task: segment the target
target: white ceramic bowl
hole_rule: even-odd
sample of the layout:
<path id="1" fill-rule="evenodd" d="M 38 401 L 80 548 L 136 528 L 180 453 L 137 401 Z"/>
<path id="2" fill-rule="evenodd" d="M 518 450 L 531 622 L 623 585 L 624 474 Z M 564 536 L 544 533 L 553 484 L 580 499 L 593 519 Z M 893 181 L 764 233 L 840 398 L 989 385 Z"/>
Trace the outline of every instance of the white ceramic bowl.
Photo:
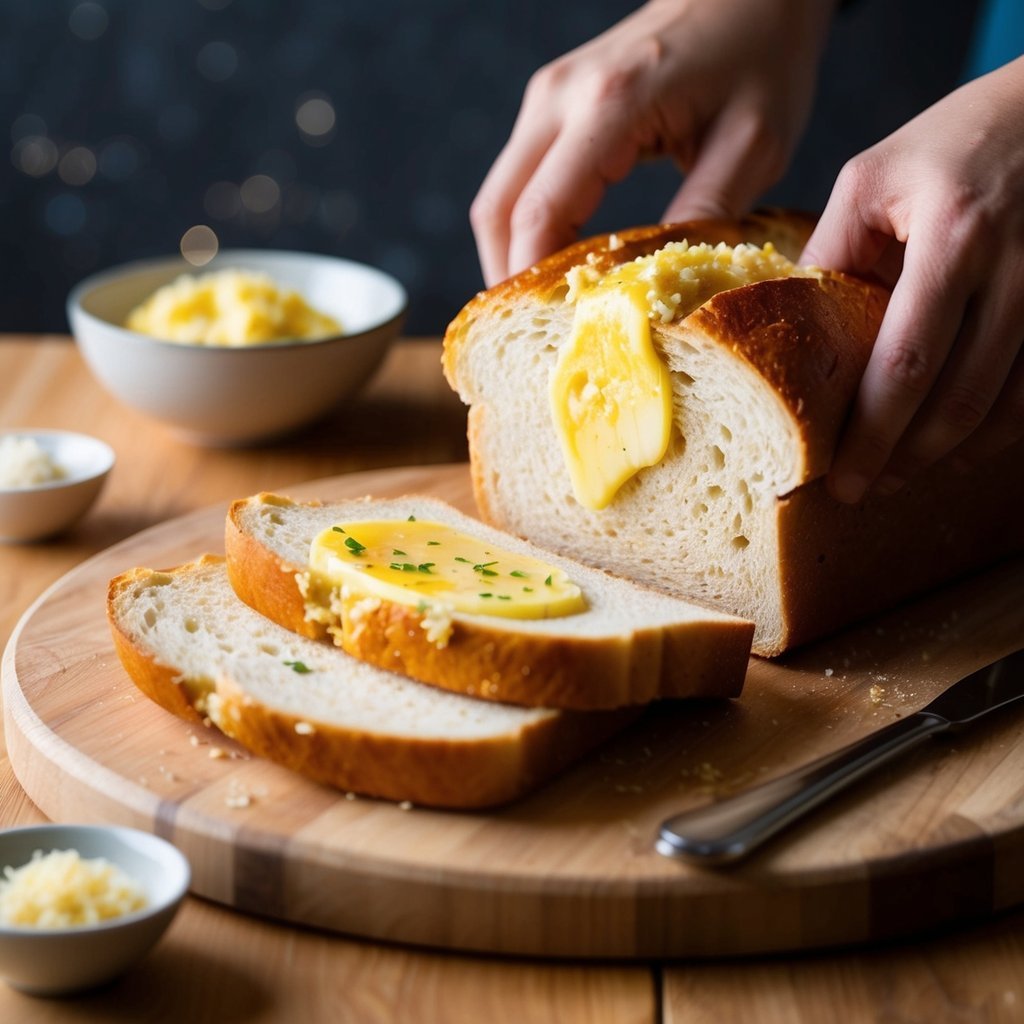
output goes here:
<path id="1" fill-rule="evenodd" d="M 0 542 L 37 540 L 59 532 L 71 526 L 86 513 L 98 496 L 115 461 L 115 455 L 110 446 L 95 438 L 80 433 L 52 430 L 26 429 L 0 430 L 0 438 L 9 435 L 32 438 L 67 473 L 61 479 L 28 487 L 10 488 L 0 487 Z"/>
<path id="2" fill-rule="evenodd" d="M 0 974 L 11 986 L 37 995 L 56 995 L 89 989 L 114 979 L 143 957 L 164 933 L 177 911 L 189 885 L 190 869 L 186 859 L 173 845 L 149 833 L 121 827 L 55 824 L 12 829 L 0 832 L 0 868 L 17 868 L 29 862 L 34 852 L 75 849 L 83 859 L 106 858 L 145 887 L 148 905 L 140 911 L 96 925 L 59 929 L 0 926 Z"/>
<path id="3" fill-rule="evenodd" d="M 380 270 L 355 262 L 323 255 L 253 250 L 226 250 L 200 269 L 179 258 L 135 262 L 92 276 L 73 288 L 68 300 L 68 319 L 85 361 L 102 384 L 122 402 L 168 425 L 191 442 L 214 445 L 239 445 L 268 439 L 310 423 L 353 395 L 377 369 L 401 327 L 407 305 L 406 292 L 396 280 Z M 290 341 L 241 347 L 201 346 L 162 341 L 129 330 L 122 326 L 131 310 L 159 288 L 185 273 L 199 274 L 232 268 L 268 274 L 280 286 L 294 288 L 316 309 L 339 320 L 346 334 L 313 341 Z"/>

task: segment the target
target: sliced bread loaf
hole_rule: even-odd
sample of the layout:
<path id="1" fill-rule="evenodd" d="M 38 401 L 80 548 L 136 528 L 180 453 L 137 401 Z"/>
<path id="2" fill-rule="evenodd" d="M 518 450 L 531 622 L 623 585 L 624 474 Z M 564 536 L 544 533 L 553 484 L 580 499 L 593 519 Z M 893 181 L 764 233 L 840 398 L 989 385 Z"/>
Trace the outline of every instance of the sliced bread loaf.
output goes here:
<path id="1" fill-rule="evenodd" d="M 263 494 L 233 503 L 228 513 L 225 540 L 229 577 L 239 598 L 272 620 L 306 637 L 331 638 L 353 656 L 436 686 L 481 698 L 531 706 L 590 709 L 642 704 L 663 697 L 730 697 L 739 695 L 746 670 L 753 624 L 729 615 L 712 612 L 558 556 L 488 527 L 440 501 L 421 497 L 301 505 L 278 495 Z M 492 546 L 496 551 L 532 557 L 563 573 L 582 590 L 586 610 L 550 618 L 521 619 L 448 610 L 443 599 L 409 603 L 367 596 L 362 591 L 323 580 L 309 567 L 313 539 L 336 524 L 364 520 L 407 521 L 411 518 L 443 524 Z M 481 569 L 481 584 L 495 577 L 495 570 Z"/>
<path id="2" fill-rule="evenodd" d="M 965 474 L 940 463 L 895 494 L 850 508 L 831 499 L 822 482 L 888 301 L 883 289 L 841 274 L 821 271 L 726 288 L 692 309 L 671 295 L 649 315 L 650 340 L 671 381 L 668 448 L 623 484 L 604 507 L 583 507 L 561 448 L 548 390 L 574 329 L 575 305 L 570 285 L 579 280 L 629 280 L 637 261 L 675 242 L 775 243 L 778 251 L 797 258 L 811 222 L 781 213 L 728 224 L 708 222 L 636 229 L 579 243 L 473 299 L 452 322 L 445 337 L 444 365 L 447 378 L 470 408 L 470 446 L 475 497 L 483 518 L 537 544 L 669 592 L 755 621 L 754 652 L 773 656 L 1002 555 L 1024 549 L 1022 445 Z M 639 279 L 658 280 L 646 263 Z"/>
<path id="3" fill-rule="evenodd" d="M 206 718 L 248 750 L 319 782 L 362 794 L 443 807 L 472 808 L 505 802 L 525 793 L 631 720 L 631 712 L 577 713 L 515 707 L 475 700 L 422 685 L 351 658 L 332 646 L 306 639 L 265 619 L 234 597 L 221 558 L 207 556 L 166 572 L 137 567 L 110 582 L 107 607 L 116 649 L 129 675 L 143 693 L 181 718 L 197 721 Z"/>

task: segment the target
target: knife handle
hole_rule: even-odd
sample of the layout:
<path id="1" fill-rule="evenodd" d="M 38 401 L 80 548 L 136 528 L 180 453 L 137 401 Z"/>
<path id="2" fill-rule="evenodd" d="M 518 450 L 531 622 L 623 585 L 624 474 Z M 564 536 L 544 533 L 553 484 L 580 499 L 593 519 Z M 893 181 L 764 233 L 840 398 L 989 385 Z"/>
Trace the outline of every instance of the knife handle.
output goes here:
<path id="1" fill-rule="evenodd" d="M 864 739 L 771 781 L 735 795 L 669 818 L 660 827 L 655 849 L 665 856 L 707 865 L 728 864 L 740 860 L 768 839 L 824 801 L 882 765 L 916 746 L 925 739 L 949 726 L 948 719 L 925 712 L 918 712 L 868 736 Z"/>

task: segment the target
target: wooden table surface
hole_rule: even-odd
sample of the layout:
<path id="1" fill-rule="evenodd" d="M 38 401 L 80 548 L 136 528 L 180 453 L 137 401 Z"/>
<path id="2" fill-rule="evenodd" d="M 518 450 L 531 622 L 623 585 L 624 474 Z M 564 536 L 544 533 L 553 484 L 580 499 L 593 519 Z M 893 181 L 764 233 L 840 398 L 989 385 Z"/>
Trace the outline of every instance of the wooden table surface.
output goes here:
<path id="1" fill-rule="evenodd" d="M 1024 1022 L 1024 908 L 955 932 L 885 947 L 761 959 L 640 965 L 489 959 L 390 946 L 303 930 L 242 915 L 191 897 L 163 940 L 137 969 L 104 990 L 67 1000 L 34 1000 L 0 984 L 0 1020 L 29 1024 L 46 1021 L 289 1022 L 483 1021 L 708 1024 L 733 1021 L 766 1024 Z M 0 428 L 43 427 L 84 430 L 114 445 L 119 461 L 97 506 L 73 533 L 34 545 L 0 545 L 0 646 L 5 643 L 19 617 L 44 588 L 82 560 L 139 530 L 180 514 L 262 489 L 284 489 L 303 481 L 373 468 L 461 461 L 466 458 L 464 409 L 442 379 L 436 341 L 400 342 L 365 394 L 315 429 L 271 446 L 234 450 L 199 449 L 185 444 L 110 398 L 94 383 L 70 342 L 62 337 L 0 337 Z M 44 820 L 16 782 L 0 747 L 0 827 Z"/>

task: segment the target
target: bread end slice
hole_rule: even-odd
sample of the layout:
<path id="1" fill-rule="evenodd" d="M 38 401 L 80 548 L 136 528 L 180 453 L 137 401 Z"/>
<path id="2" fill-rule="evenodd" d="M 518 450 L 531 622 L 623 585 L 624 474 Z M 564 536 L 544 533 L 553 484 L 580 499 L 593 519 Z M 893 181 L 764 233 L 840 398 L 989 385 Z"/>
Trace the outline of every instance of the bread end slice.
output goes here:
<path id="1" fill-rule="evenodd" d="M 248 750 L 313 780 L 346 791 L 429 806 L 470 809 L 500 804 L 523 795 L 634 719 L 635 712 L 579 713 L 509 707 L 450 694 L 361 663 L 329 645 L 303 638 L 270 622 L 237 600 L 228 583 L 222 558 L 207 556 L 166 571 L 137 567 L 110 581 L 107 609 L 117 654 L 138 688 L 165 709 L 190 722 L 208 721 Z"/>

